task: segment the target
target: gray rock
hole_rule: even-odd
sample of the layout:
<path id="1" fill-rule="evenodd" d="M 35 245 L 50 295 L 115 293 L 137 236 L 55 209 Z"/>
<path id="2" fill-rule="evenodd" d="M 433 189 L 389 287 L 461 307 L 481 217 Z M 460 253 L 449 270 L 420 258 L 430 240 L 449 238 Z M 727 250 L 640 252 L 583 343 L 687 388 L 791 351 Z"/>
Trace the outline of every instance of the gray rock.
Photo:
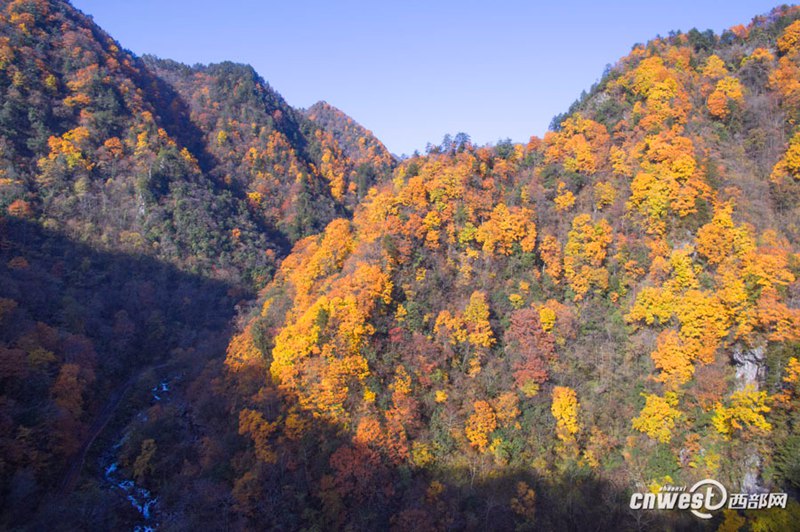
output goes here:
<path id="1" fill-rule="evenodd" d="M 736 344 L 733 350 L 732 356 L 736 371 L 736 390 L 742 390 L 749 386 L 758 390 L 765 377 L 765 346 L 748 347 Z M 765 488 L 761 485 L 760 472 L 762 460 L 755 448 L 751 448 L 743 464 L 744 473 L 741 482 L 741 492 L 750 494 L 765 493 Z"/>
<path id="2" fill-rule="evenodd" d="M 738 391 L 750 385 L 757 389 L 764 377 L 764 367 L 765 347 L 759 346 L 750 348 L 736 344 L 734 348 L 732 356 L 736 370 L 736 386 Z"/>

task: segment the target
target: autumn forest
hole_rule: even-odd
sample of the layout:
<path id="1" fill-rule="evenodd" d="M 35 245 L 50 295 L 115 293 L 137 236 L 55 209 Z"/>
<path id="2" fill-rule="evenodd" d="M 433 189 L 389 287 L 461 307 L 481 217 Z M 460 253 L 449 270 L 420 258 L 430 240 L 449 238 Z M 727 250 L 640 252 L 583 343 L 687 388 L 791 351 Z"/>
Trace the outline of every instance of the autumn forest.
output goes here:
<path id="1" fill-rule="evenodd" d="M 633 46 L 538 139 L 476 146 L 465 133 L 449 135 L 422 154 L 396 158 L 371 132 L 325 101 L 306 109 L 292 108 L 252 67 L 228 62 L 193 66 L 130 52 L 65 0 L 4 0 L 0 2 L 0 530 L 720 530 L 785 531 L 800 523 L 800 10 L 784 6 L 720 33 L 692 29 Z M 721 510 L 705 521 L 688 512 L 631 510 L 631 493 L 692 484 L 714 478 L 735 493 L 787 492 L 786 508 Z"/>

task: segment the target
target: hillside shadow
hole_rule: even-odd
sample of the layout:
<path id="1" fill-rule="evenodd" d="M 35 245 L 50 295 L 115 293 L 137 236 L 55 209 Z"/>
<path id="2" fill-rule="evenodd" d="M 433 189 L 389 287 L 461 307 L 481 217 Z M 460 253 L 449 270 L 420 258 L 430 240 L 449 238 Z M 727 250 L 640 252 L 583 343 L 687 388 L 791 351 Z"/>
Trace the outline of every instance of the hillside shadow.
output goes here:
<path id="1" fill-rule="evenodd" d="M 492 454 L 469 450 L 456 460 L 464 465 L 415 468 L 407 462 L 393 463 L 378 446 L 353 442 L 350 429 L 310 415 L 311 424 L 299 439 L 273 435 L 266 446 L 263 440 L 258 445 L 275 453 L 268 462 L 253 455 L 253 443 L 247 435 L 237 435 L 239 419 L 232 380 L 221 381 L 222 364 L 213 360 L 171 403 L 154 405 L 144 411 L 148 421 L 135 421 L 125 429 L 130 437 L 118 454 L 133 456 L 144 439 L 156 440 L 160 454 L 146 484 L 158 497 L 158 507 L 150 520 L 144 520 L 124 498 L 102 489 L 102 483 L 90 484 L 59 505 L 50 506 L 33 521 L 33 529 L 57 521 L 59 530 L 132 528 L 152 525 L 160 530 L 347 530 L 355 531 L 516 530 L 573 531 L 716 530 L 722 515 L 705 522 L 684 511 L 661 512 L 629 510 L 631 487 L 617 485 L 576 464 L 550 470 L 544 477 L 531 468 L 494 466 Z M 268 419 L 285 419 L 280 399 L 262 390 L 261 397 L 270 396 L 259 410 Z M 261 369 L 240 377 L 252 383 L 265 377 Z M 520 485 L 534 494 L 527 501 Z"/>
<path id="2" fill-rule="evenodd" d="M 160 498 L 154 524 L 165 530 L 343 529 L 352 530 L 711 530 L 720 519 L 704 522 L 684 512 L 660 513 L 628 510 L 629 486 L 617 486 L 575 465 L 542 477 L 530 469 L 492 466 L 492 456 L 471 451 L 465 462 L 471 466 L 418 468 L 391 462 L 380 450 L 353 442 L 349 429 L 306 413 L 312 421 L 301 439 L 271 438 L 276 460 L 271 464 L 252 457 L 252 440 L 238 434 L 239 396 L 264 393 L 261 409 L 268 420 L 285 414 L 286 403 L 266 381 L 261 365 L 226 377 L 223 362 L 236 302 L 228 295 L 231 285 L 183 272 L 148 257 L 101 251 L 25 221 L 7 218 L 0 227 L 0 298 L 16 301 L 17 307 L 0 319 L 0 347 L 33 351 L 30 332 L 56 356 L 41 372 L 30 366 L 24 376 L 10 376 L 6 366 L 0 380 L 0 415 L 8 436 L 0 438 L 6 464 L 2 472 L 3 528 L 33 530 L 85 530 L 132 529 L 143 520 L 124 495 L 104 482 L 99 458 L 124 433 L 131 438 L 117 453 L 135 458 L 144 439 L 155 439 L 158 449 L 147 485 Z M 92 366 L 96 378 L 83 394 L 84 410 L 76 425 L 63 426 L 64 409 L 52 392 L 61 365 L 70 363 Z M 119 391 L 133 381 L 129 395 L 85 461 L 74 489 L 63 491 L 63 480 L 93 429 Z M 161 377 L 153 370 L 171 363 L 187 376 L 167 401 L 154 402 L 149 388 Z M 15 450 L 22 428 L 33 428 L 35 449 L 51 455 L 40 463 Z M 528 515 L 513 503 L 522 481 L 536 493 Z M 70 452 L 61 452 L 48 441 L 64 439 L 59 431 L 74 430 L 79 437 Z M 346 448 L 349 461 L 332 457 Z M 42 333 L 42 324 L 55 334 Z"/>
<path id="3" fill-rule="evenodd" d="M 42 502 L 61 489 L 64 477 L 77 460 L 93 431 L 103 431 L 98 422 L 103 415 L 112 419 L 118 396 L 124 395 L 124 387 L 145 369 L 168 363 L 176 353 L 201 364 L 210 357 L 224 352 L 235 307 L 230 285 L 179 270 L 149 257 L 102 251 L 21 219 L 0 218 L 0 383 L 0 448 L 4 459 L 0 471 L 1 529 L 27 522 Z"/>

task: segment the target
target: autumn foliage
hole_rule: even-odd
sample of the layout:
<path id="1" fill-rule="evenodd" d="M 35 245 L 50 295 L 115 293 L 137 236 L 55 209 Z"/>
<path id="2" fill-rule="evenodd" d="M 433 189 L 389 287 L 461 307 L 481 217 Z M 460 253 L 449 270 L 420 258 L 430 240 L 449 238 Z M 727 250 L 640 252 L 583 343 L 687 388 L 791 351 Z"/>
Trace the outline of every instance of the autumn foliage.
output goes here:
<path id="1" fill-rule="evenodd" d="M 0 490 L 4 507 L 0 528 L 45 528 L 60 513 L 69 529 L 128 528 L 129 501 L 107 486 L 96 464 L 110 452 L 122 474 L 157 494 L 165 525 L 222 529 L 574 529 L 687 528 L 680 515 L 637 516 L 613 510 L 634 486 L 690 485 L 703 477 L 724 479 L 735 489 L 742 478 L 757 478 L 765 490 L 794 492 L 798 485 L 800 298 L 800 10 L 786 6 L 718 35 L 696 30 L 655 38 L 622 58 L 541 137 L 478 146 L 462 132 L 411 156 L 396 158 L 366 129 L 326 102 L 295 110 L 250 67 L 231 63 L 191 66 L 129 53 L 64 1 L 13 0 L 0 7 Z M 90 450 L 70 494 L 59 495 L 63 476 L 88 442 Z M 106 433 L 94 434 L 102 423 L 126 437 L 113 450 Z M 746 513 L 742 517 L 753 530 L 779 528 Z M 171 376 L 169 393 L 160 391 L 163 376 Z"/>

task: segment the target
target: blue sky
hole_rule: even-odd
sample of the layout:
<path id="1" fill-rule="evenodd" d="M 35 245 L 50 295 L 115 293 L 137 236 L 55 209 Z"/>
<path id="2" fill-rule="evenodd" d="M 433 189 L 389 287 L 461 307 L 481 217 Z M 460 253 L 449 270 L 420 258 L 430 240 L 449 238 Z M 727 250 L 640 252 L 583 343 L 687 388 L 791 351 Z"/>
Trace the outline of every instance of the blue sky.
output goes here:
<path id="1" fill-rule="evenodd" d="M 427 142 L 438 143 L 445 133 L 467 132 L 479 145 L 507 137 L 520 142 L 545 132 L 553 116 L 562 112 L 603 73 L 605 65 L 628 53 L 633 44 L 673 30 L 705 29 L 722 30 L 770 10 L 777 3 L 759 0 L 695 1 L 514 1 L 491 3 L 487 1 L 336 1 L 286 0 L 279 2 L 251 0 L 72 0 L 74 5 L 89 15 L 125 47 L 140 55 L 148 53 L 190 64 L 229 60 L 250 64 L 294 107 L 307 107 L 319 100 L 327 100 L 373 131 L 396 155 L 423 149 Z"/>

